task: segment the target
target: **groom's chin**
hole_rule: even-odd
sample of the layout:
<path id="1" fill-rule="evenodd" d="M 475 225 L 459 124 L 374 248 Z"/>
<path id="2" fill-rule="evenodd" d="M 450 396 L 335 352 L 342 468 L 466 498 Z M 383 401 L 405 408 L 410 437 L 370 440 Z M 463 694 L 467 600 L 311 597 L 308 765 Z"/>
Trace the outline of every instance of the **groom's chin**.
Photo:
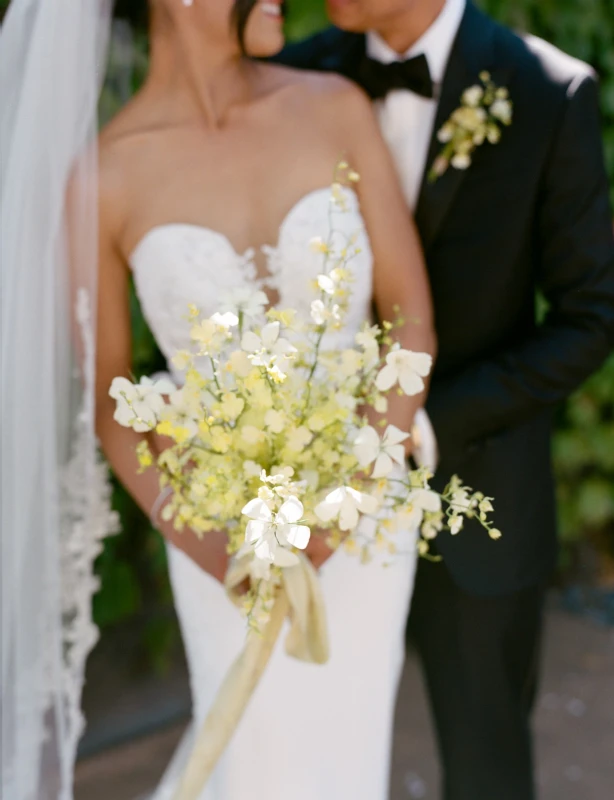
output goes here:
<path id="1" fill-rule="evenodd" d="M 335 26 L 343 30 L 356 33 L 366 32 L 369 26 L 365 19 L 365 15 L 361 12 L 360 3 L 355 0 L 326 0 L 327 13 L 330 20 Z"/>

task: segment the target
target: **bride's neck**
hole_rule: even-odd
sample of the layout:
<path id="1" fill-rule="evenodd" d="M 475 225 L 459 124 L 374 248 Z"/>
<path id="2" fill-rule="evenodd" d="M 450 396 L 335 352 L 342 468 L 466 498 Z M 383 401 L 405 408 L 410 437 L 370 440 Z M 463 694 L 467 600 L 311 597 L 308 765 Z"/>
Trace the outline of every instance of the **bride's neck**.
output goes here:
<path id="1" fill-rule="evenodd" d="M 203 43 L 202 34 L 189 28 L 179 29 L 174 27 L 170 21 L 160 20 L 152 25 L 150 64 L 147 83 L 149 89 L 164 93 L 172 103 L 178 114 L 185 118 L 198 117 L 212 128 L 220 126 L 231 107 L 246 100 L 250 95 L 254 66 L 252 62 L 229 50 L 228 46 Z"/>

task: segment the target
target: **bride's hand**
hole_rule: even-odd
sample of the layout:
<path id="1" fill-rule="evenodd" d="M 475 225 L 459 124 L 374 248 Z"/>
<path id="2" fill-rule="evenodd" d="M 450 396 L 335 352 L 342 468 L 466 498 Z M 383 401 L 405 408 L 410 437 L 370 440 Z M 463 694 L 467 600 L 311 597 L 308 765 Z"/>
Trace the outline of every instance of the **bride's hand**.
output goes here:
<path id="1" fill-rule="evenodd" d="M 172 438 L 158 434 L 156 431 L 152 431 L 149 435 L 151 448 L 154 454 L 159 456 L 166 450 L 175 444 Z"/>
<path id="2" fill-rule="evenodd" d="M 211 531 L 200 536 L 189 530 L 179 533 L 175 531 L 172 523 L 167 523 L 160 527 L 165 536 L 170 542 L 187 555 L 202 569 L 218 581 L 223 584 L 229 564 L 229 557 L 227 553 L 227 535 L 222 531 Z M 150 443 L 155 454 L 159 455 L 166 449 L 174 444 L 173 440 L 153 432 L 150 435 Z"/>
<path id="3" fill-rule="evenodd" d="M 305 551 L 316 570 L 318 570 L 334 555 L 335 551 L 327 545 L 324 531 L 316 530 L 312 534 L 309 542 Z"/>
<path id="4" fill-rule="evenodd" d="M 166 537 L 189 557 L 202 569 L 223 585 L 229 562 L 229 557 L 227 553 L 227 546 L 228 540 L 226 534 L 222 531 L 213 531 L 203 534 L 200 538 L 190 530 L 186 530 L 181 533 L 172 530 L 165 533 Z"/>

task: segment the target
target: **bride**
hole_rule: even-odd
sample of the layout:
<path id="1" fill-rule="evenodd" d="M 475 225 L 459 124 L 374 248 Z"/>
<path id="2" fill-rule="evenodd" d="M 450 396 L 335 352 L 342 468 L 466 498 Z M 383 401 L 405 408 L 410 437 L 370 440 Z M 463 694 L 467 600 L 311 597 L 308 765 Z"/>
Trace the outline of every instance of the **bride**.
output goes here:
<path id="1" fill-rule="evenodd" d="M 270 302 L 308 314 L 311 283 L 320 263 L 308 244 L 314 237 L 328 234 L 331 180 L 341 157 L 362 176 L 356 187 L 341 188 L 346 211 L 336 224 L 347 235 L 360 231 L 361 255 L 353 262 L 354 284 L 342 346 L 348 346 L 374 306 L 382 318 L 393 319 L 399 311 L 407 323 L 394 334 L 405 349 L 435 353 L 430 296 L 419 243 L 368 100 L 354 86 L 337 77 L 300 73 L 258 61 L 279 52 L 283 45 L 283 0 L 150 0 L 150 70 L 143 88 L 100 134 L 98 165 L 98 282 L 95 396 L 97 437 L 113 470 L 168 541 L 169 566 L 190 669 L 195 729 L 199 727 L 229 666 L 243 645 L 246 623 L 227 599 L 222 584 L 227 565 L 225 536 L 210 534 L 201 540 L 162 521 L 157 476 L 151 471 L 138 475 L 135 448 L 142 436 L 113 422 L 114 403 L 107 394 L 113 377 L 131 375 L 129 285 L 132 276 L 145 315 L 162 352 L 168 357 L 188 343 L 188 324 L 181 321 L 190 302 L 211 315 L 232 292 L 265 290 Z M 394 704 L 404 653 L 404 630 L 415 570 L 414 530 L 400 534 L 400 553 L 386 570 L 384 555 L 365 566 L 342 550 L 334 554 L 315 536 L 308 554 L 320 570 L 333 656 L 324 668 L 293 661 L 278 647 L 230 745 L 200 800 L 328 800 L 386 800 Z M 407 431 L 424 398 L 393 398 L 387 419 Z M 189 734 L 155 797 L 170 799 L 190 748 Z M 68 207 L 80 214 L 78 182 L 74 173 L 68 189 Z M 82 231 L 73 225 L 72 240 Z"/>

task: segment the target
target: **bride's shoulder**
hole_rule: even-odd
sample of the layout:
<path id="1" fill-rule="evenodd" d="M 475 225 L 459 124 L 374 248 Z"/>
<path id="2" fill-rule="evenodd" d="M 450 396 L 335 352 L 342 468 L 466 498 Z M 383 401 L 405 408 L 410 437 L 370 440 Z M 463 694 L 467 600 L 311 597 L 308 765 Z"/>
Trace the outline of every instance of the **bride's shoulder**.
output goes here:
<path id="1" fill-rule="evenodd" d="M 266 65 L 271 84 L 279 93 L 280 98 L 285 102 L 291 102 L 309 112 L 335 118 L 346 118 L 348 111 L 354 118 L 357 114 L 372 113 L 369 99 L 358 85 L 337 73 L 312 71 L 292 68 L 275 64 Z"/>
<path id="2" fill-rule="evenodd" d="M 99 190 L 101 202 L 113 204 L 120 198 L 126 196 L 128 188 L 138 179 L 139 170 L 146 170 L 150 152 L 150 131 L 155 128 L 155 120 L 151 119 L 147 105 L 143 104 L 137 94 L 100 132 L 98 139 L 98 152 Z"/>
<path id="3" fill-rule="evenodd" d="M 150 125 L 147 119 L 146 107 L 137 95 L 108 123 L 101 130 L 98 139 L 98 149 L 101 170 L 107 170 L 113 167 L 117 161 L 122 161 L 130 158 L 141 148 L 143 136 L 148 132 Z"/>
<path id="4" fill-rule="evenodd" d="M 273 74 L 281 87 L 289 87 L 292 91 L 279 93 L 280 103 L 279 107 L 282 114 L 289 114 L 302 125 L 316 127 L 338 142 L 341 150 L 354 153 L 382 142 L 381 133 L 372 101 L 362 88 L 352 81 L 336 73 L 300 70 L 275 65 L 269 67 L 275 71 Z"/>
<path id="5" fill-rule="evenodd" d="M 139 166 L 146 155 L 144 146 L 143 127 L 137 101 L 133 99 L 108 123 L 100 130 L 97 141 L 96 158 L 97 162 L 96 201 L 99 211 L 99 220 L 101 240 L 118 242 L 139 183 L 139 171 L 143 172 L 144 166 Z"/>

